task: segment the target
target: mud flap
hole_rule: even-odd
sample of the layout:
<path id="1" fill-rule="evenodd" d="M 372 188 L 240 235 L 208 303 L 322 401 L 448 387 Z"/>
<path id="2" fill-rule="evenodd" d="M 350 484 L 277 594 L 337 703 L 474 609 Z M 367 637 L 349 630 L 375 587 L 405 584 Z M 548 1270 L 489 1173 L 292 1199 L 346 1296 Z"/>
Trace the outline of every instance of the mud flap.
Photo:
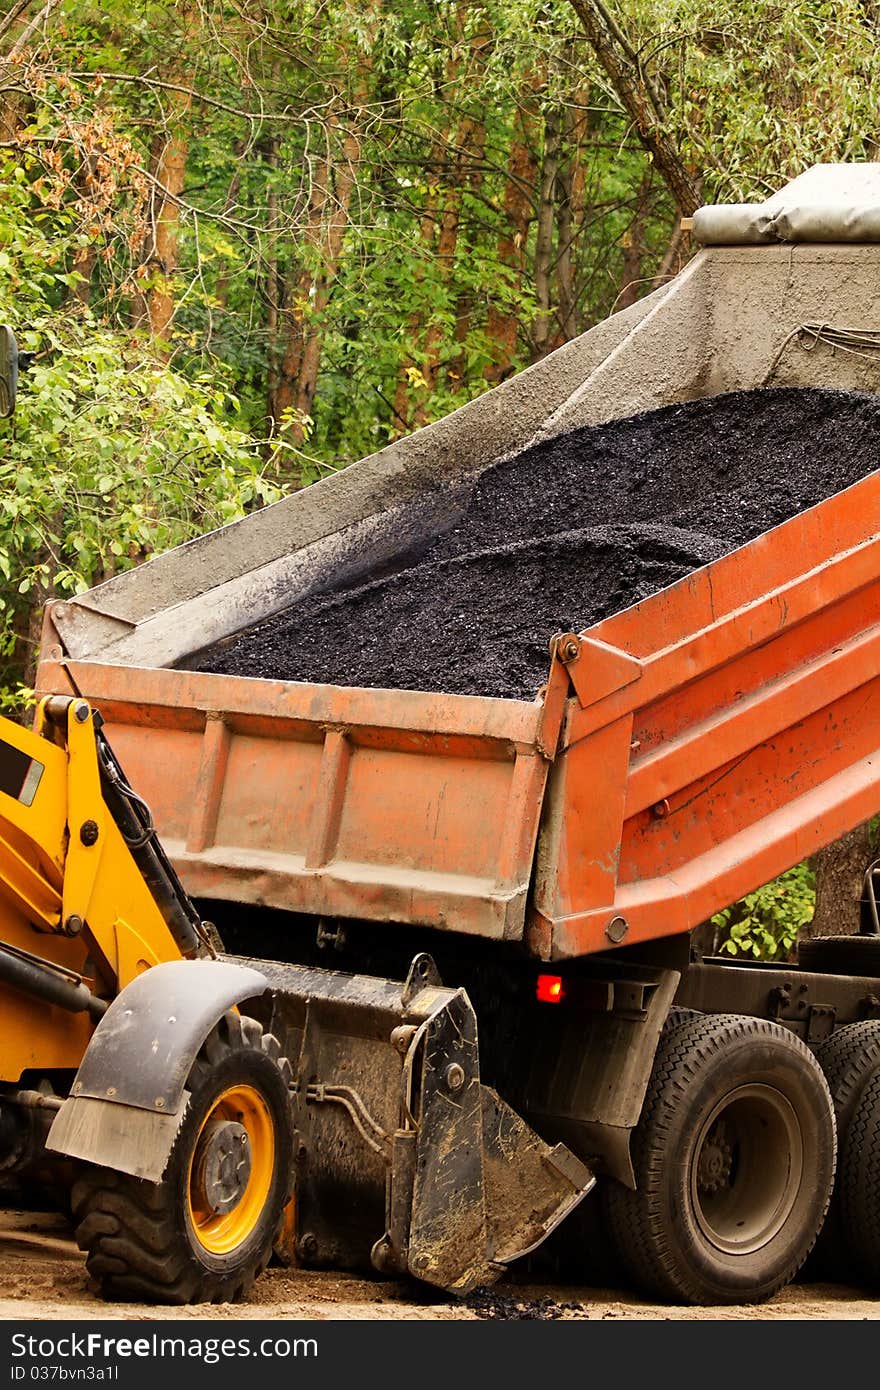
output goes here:
<path id="1" fill-rule="evenodd" d="M 202 1043 L 227 1009 L 265 991 L 268 983 L 260 971 L 231 960 L 179 960 L 157 964 L 131 982 L 117 996 L 97 1026 L 80 1064 L 71 1094 L 56 1115 L 45 1146 L 49 1151 L 117 1170 L 155 1182 L 160 1182 L 184 1115 L 188 1094 L 184 1086 Z"/>
<path id="2" fill-rule="evenodd" d="M 480 1083 L 476 1019 L 466 992 L 442 987 L 430 957 L 416 957 L 405 984 L 337 972 L 259 962 L 271 985 L 272 1015 L 267 1021 L 294 1065 L 293 1105 L 296 1130 L 297 1256 L 305 1263 L 355 1268 L 369 1262 L 381 1272 L 408 1273 L 457 1295 L 494 1281 L 512 1260 L 536 1247 L 594 1186 L 594 1175 L 564 1145 L 548 1146 L 495 1092 Z"/>

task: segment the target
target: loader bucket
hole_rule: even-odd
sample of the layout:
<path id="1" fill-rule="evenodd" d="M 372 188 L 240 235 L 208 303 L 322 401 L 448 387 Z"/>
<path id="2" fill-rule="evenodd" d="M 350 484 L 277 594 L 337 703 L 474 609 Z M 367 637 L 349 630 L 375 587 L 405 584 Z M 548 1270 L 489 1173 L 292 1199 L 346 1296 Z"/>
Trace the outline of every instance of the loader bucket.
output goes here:
<path id="1" fill-rule="evenodd" d="M 443 987 L 430 956 L 416 956 L 405 983 L 319 969 L 259 962 L 271 985 L 269 1025 L 293 1065 L 292 1101 L 296 1134 L 295 1254 L 302 1263 L 355 1269 L 370 1264 L 379 1272 L 411 1275 L 459 1296 L 496 1280 L 511 1261 L 535 1248 L 595 1185 L 592 1172 L 563 1145 L 549 1146 L 491 1089 L 480 1084 L 476 1016 L 464 990 Z"/>

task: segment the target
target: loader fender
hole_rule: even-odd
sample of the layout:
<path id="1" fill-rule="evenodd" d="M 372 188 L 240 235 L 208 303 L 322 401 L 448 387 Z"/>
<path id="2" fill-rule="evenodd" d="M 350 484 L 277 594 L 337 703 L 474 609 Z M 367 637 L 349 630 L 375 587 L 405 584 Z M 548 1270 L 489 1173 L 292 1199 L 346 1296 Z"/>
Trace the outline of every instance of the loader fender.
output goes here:
<path id="1" fill-rule="evenodd" d="M 182 960 L 158 964 L 131 982 L 114 1000 L 96 1028 L 78 1070 L 70 1096 L 58 1111 L 47 1139 L 48 1150 L 158 1182 L 162 1176 L 187 1105 L 186 1082 L 197 1054 L 209 1033 L 228 1009 L 246 999 L 261 996 L 269 986 L 264 974 L 251 966 L 216 960 Z"/>

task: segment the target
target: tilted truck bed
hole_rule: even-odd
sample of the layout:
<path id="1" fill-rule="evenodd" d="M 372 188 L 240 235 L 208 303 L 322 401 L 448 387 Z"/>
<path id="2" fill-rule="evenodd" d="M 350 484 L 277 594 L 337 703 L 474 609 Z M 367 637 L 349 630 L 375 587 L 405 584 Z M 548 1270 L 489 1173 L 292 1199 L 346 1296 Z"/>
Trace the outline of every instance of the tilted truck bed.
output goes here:
<path id="1" fill-rule="evenodd" d="M 874 475 L 557 648 L 544 691 L 535 702 L 277 682 L 176 670 L 198 651 L 341 577 L 349 584 L 421 537 L 407 532 L 408 502 L 441 484 L 454 507 L 480 472 L 539 438 L 658 406 L 766 384 L 880 390 L 880 352 L 871 351 L 880 282 L 880 245 L 870 211 L 880 200 L 880 166 L 816 166 L 757 209 L 714 209 L 704 248 L 675 281 L 451 416 L 247 518 L 47 610 L 38 678 L 40 690 L 81 693 L 102 709 L 128 776 L 146 797 L 188 889 L 199 895 L 343 918 L 415 924 L 524 943 L 540 958 L 575 956 L 687 929 L 877 811 L 878 474 Z M 845 350 L 853 329 L 860 331 L 858 352 Z"/>
<path id="2" fill-rule="evenodd" d="M 43 689 L 80 689 L 101 709 L 126 774 L 154 808 L 162 836 L 191 893 L 327 916 L 423 925 L 525 943 L 540 958 L 576 956 L 686 930 L 875 812 L 880 796 L 880 473 L 876 473 L 682 581 L 578 635 L 557 642 L 545 690 L 536 702 L 341 688 L 47 658 L 40 671 Z"/>

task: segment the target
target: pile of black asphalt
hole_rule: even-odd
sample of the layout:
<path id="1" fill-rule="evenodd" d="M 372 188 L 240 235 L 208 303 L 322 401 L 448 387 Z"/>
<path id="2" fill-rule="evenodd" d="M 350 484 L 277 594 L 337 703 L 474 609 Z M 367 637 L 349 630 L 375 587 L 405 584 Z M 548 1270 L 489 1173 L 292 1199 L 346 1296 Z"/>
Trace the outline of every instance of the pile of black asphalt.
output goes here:
<path id="1" fill-rule="evenodd" d="M 645 598 L 862 478 L 880 465 L 880 399 L 872 394 L 810 389 L 762 389 L 701 399 L 574 431 L 534 445 L 484 471 L 450 507 L 445 529 L 436 526 L 442 488 L 410 503 L 432 517 L 430 537 L 372 578 L 362 565 L 357 584 L 312 594 L 205 651 L 188 664 L 199 670 L 286 680 L 532 699 L 548 676 L 548 641 L 555 633 L 583 629 Z M 418 533 L 418 514 L 406 529 Z"/>

